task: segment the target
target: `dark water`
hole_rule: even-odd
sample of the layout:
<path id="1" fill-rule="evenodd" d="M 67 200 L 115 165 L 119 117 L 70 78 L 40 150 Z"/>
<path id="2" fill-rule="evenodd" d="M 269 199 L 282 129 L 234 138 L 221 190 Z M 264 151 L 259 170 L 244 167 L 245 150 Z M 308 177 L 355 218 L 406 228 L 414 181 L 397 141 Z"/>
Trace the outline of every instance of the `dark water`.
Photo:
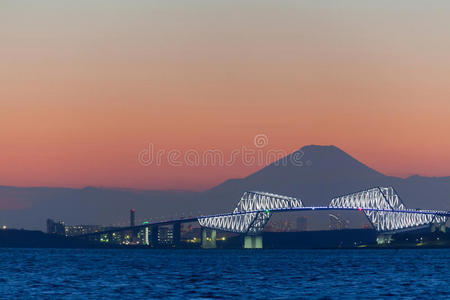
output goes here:
<path id="1" fill-rule="evenodd" d="M 35 297 L 56 299 L 65 298 L 85 299 L 138 298 L 265 298 L 291 299 L 304 298 L 310 299 L 325 298 L 379 298 L 392 296 L 405 298 L 450 299 L 450 250 L 289 250 L 237 251 L 167 250 L 78 250 L 54 249 L 0 249 L 0 286 L 1 298 L 27 299 Z"/>

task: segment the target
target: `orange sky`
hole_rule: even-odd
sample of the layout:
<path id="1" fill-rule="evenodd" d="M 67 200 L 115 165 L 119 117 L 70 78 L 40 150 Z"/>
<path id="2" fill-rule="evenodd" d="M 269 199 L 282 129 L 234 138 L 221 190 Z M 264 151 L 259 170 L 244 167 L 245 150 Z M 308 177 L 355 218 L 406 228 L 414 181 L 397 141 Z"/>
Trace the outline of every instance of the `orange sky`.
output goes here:
<path id="1" fill-rule="evenodd" d="M 432 5 L 424 1 L 377 1 L 371 4 L 360 1 L 341 1 L 327 4 L 308 1 L 281 3 L 277 1 L 180 1 L 176 3 L 125 1 L 79 1 L 74 2 L 42 1 L 30 4 L 19 1 L 1 1 L 0 10 L 0 185 L 79 187 L 89 185 L 163 189 L 167 188 L 202 189 L 210 187 L 228 178 L 245 176 L 262 167 L 237 165 L 223 167 L 141 166 L 137 155 L 151 143 L 158 149 L 198 150 L 219 149 L 226 154 L 245 145 L 251 147 L 255 135 L 263 133 L 269 137 L 269 148 L 290 151 L 308 144 L 333 144 L 380 171 L 392 175 L 405 176 L 415 174 L 434 176 L 450 175 L 450 53 L 450 3 L 436 0 Z"/>

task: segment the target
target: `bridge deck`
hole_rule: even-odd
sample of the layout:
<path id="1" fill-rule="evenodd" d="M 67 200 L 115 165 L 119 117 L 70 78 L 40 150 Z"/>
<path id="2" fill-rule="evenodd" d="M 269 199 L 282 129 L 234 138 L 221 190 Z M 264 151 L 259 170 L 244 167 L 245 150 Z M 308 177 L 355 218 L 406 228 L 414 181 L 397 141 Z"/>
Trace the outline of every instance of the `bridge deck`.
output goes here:
<path id="1" fill-rule="evenodd" d="M 238 215 L 257 213 L 268 212 L 273 213 L 284 212 L 307 211 L 336 211 L 340 210 L 351 211 L 374 211 L 379 212 L 400 213 L 423 214 L 450 217 L 450 211 L 417 210 L 401 209 L 403 210 L 387 209 L 366 208 L 352 207 L 354 208 L 342 207 L 316 206 L 318 207 L 304 207 L 286 208 L 282 208 L 267 210 L 260 210 L 237 212 L 210 215 L 184 219 L 178 219 L 149 223 L 136 226 L 122 227 L 104 231 L 79 235 L 76 237 L 82 237 L 93 236 L 112 233 L 114 232 L 138 230 L 153 226 L 158 226 L 171 225 L 177 223 L 185 223 L 196 222 L 200 219 Z"/>

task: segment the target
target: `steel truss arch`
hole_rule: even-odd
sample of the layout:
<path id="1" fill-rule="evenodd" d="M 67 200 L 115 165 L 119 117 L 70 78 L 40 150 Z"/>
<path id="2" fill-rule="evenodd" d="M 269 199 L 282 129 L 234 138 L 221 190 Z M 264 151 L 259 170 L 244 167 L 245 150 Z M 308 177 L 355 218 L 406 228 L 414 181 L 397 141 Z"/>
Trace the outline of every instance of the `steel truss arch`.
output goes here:
<path id="1" fill-rule="evenodd" d="M 252 235 L 260 234 L 272 215 L 271 210 L 287 209 L 294 208 L 299 208 L 303 207 L 302 200 L 295 198 L 271 193 L 255 191 L 246 191 L 242 196 L 232 214 L 214 216 L 203 218 L 199 218 L 199 224 L 203 227 L 238 233 L 244 233 Z"/>
<path id="2" fill-rule="evenodd" d="M 412 229 L 431 224 L 442 224 L 446 222 L 448 217 L 437 214 L 433 214 L 434 211 L 422 211 L 429 213 L 424 214 L 411 210 L 410 213 L 396 192 L 394 188 L 390 187 L 377 187 L 371 189 L 334 198 L 330 203 L 329 208 L 350 208 L 362 210 L 375 229 L 380 232 L 391 231 L 398 231 L 408 229 Z M 380 209 L 384 211 L 369 210 L 367 209 Z M 391 213 L 389 210 L 393 210 Z"/>

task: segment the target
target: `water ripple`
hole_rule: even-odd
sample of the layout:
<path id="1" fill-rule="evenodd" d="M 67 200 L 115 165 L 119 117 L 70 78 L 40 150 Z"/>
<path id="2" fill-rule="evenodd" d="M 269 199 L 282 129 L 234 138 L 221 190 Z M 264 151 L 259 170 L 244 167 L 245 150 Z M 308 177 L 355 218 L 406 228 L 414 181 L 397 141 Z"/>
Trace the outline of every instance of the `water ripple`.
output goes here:
<path id="1" fill-rule="evenodd" d="M 258 299 L 268 298 L 281 299 L 321 299 L 382 298 L 399 297 L 408 299 L 420 298 L 449 299 L 450 289 L 448 282 L 448 265 L 450 261 L 450 250 L 313 250 L 271 250 L 255 251 L 233 250 L 226 251 L 216 250 L 87 250 L 61 249 L 0 249 L 0 290 L 2 298 L 24 299 L 37 297 L 42 298 L 82 299 L 153 298 L 175 299 L 180 298 L 214 299 L 235 298 Z"/>

